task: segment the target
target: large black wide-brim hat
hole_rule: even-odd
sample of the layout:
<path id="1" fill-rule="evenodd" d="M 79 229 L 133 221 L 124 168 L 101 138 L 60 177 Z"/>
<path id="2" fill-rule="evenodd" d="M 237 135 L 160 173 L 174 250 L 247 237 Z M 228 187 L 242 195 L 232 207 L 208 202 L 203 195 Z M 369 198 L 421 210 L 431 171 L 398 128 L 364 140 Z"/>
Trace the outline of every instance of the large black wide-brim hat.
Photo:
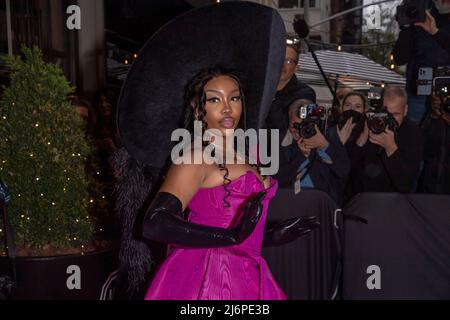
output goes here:
<path id="1" fill-rule="evenodd" d="M 246 127 L 258 129 L 262 127 L 280 78 L 285 54 L 285 30 L 283 22 L 277 11 L 269 7 L 247 2 L 234 1 L 206 6 L 192 10 L 173 19 L 153 35 L 143 47 L 128 74 L 119 99 L 117 118 L 118 129 L 124 148 L 141 164 L 161 168 L 166 162 L 174 143 L 170 140 L 172 131 L 181 127 L 185 113 L 184 96 L 186 85 L 200 70 L 218 65 L 237 70 L 245 89 L 246 113 Z"/>

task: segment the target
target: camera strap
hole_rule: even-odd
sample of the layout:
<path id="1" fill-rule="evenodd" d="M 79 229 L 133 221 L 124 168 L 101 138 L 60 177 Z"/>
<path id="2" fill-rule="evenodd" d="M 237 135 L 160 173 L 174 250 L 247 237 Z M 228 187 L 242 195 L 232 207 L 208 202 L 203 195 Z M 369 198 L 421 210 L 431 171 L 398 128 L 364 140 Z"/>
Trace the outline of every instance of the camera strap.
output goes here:
<path id="1" fill-rule="evenodd" d="M 301 170 L 297 171 L 297 178 L 301 173 L 301 176 L 299 180 L 302 181 L 308 174 L 315 161 L 317 157 L 317 152 L 314 148 L 312 151 L 311 159 L 306 159 L 310 162 L 306 165 L 306 167 Z"/>

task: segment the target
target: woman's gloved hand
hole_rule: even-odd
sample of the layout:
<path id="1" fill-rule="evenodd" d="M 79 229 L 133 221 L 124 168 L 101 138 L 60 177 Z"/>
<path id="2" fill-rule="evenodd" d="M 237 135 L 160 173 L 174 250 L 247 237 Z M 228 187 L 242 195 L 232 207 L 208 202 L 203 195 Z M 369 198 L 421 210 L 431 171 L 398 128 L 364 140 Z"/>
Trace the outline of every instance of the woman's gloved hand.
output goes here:
<path id="1" fill-rule="evenodd" d="M 257 224 L 262 214 L 263 208 L 262 201 L 266 194 L 265 190 L 257 194 L 250 200 L 245 204 L 244 211 L 235 227 L 231 229 L 234 234 L 232 238 L 235 238 L 237 243 L 241 243 L 250 236 Z"/>
<path id="2" fill-rule="evenodd" d="M 266 229 L 264 236 L 263 243 L 263 247 L 278 246 L 291 242 L 302 236 L 307 234 L 316 228 L 320 226 L 320 222 L 318 221 L 316 216 L 309 216 L 305 217 L 298 217 L 284 220 Z"/>
<path id="3" fill-rule="evenodd" d="M 204 248 L 215 247 L 230 246 L 240 244 L 252 233 L 260 218 L 263 210 L 262 201 L 267 192 L 260 192 L 245 205 L 244 211 L 236 225 L 234 227 L 227 229 L 191 223 L 185 220 L 181 217 L 182 211 L 182 203 L 178 198 L 170 193 L 164 192 L 159 192 L 155 197 L 145 215 L 143 229 L 143 235 L 146 239 L 188 247 L 200 247 Z"/>

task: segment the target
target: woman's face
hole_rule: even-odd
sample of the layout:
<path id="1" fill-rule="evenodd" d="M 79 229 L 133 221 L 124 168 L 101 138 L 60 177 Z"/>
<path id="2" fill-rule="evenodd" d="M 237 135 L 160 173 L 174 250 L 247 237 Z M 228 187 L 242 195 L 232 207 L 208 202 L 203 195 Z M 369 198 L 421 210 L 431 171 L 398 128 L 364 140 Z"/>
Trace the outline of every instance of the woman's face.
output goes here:
<path id="1" fill-rule="evenodd" d="M 361 97 L 355 95 L 351 95 L 345 99 L 342 110 L 344 112 L 349 110 L 353 110 L 359 112 L 359 113 L 363 113 L 365 111 L 364 108 L 364 102 L 361 98 Z"/>
<path id="2" fill-rule="evenodd" d="M 213 78 L 205 85 L 204 89 L 206 96 L 205 108 L 206 114 L 204 120 L 207 124 L 207 129 L 218 129 L 225 135 L 227 129 L 235 129 L 238 125 L 242 111 L 242 98 L 238 83 L 232 78 L 228 76 L 222 75 Z"/>

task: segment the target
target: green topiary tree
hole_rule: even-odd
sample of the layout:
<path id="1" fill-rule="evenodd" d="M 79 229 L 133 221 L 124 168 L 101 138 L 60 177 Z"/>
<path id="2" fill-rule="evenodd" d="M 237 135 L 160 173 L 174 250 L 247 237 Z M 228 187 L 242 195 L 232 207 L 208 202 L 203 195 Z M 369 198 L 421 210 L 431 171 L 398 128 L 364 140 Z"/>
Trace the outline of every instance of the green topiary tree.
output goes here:
<path id="1" fill-rule="evenodd" d="M 11 69 L 11 83 L 5 90 L 0 105 L 0 175 L 8 186 L 11 196 L 9 211 L 11 222 L 15 229 L 17 245 L 33 248 L 42 248 L 50 246 L 58 248 L 80 247 L 91 242 L 94 232 L 94 220 L 89 214 L 89 207 L 93 205 L 88 192 L 89 180 L 85 173 L 85 161 L 91 154 L 93 150 L 86 137 L 82 120 L 65 97 L 75 90 L 65 78 L 60 68 L 55 65 L 44 62 L 39 48 L 35 47 L 31 49 L 22 46 L 24 61 L 19 57 L 5 57 L 6 64 Z"/>

